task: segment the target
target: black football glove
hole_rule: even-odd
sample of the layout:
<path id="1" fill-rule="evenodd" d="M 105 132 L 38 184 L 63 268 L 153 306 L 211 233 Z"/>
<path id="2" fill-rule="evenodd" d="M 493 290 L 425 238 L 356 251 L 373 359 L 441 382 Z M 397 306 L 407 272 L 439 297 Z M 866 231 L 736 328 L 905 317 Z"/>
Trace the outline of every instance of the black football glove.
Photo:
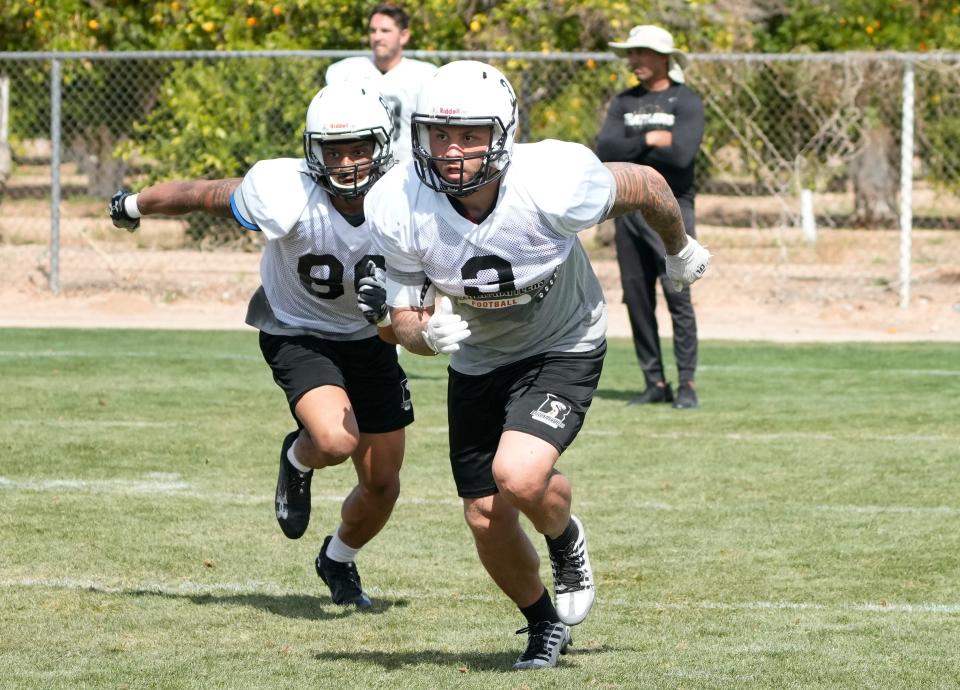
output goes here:
<path id="1" fill-rule="evenodd" d="M 366 263 L 365 276 L 359 280 L 357 297 L 358 307 L 368 322 L 375 325 L 386 326 L 389 322 L 383 323 L 388 317 L 389 311 L 386 301 L 385 270 L 377 267 L 374 261 L 370 260 Z"/>
<path id="2" fill-rule="evenodd" d="M 140 219 L 130 217 L 125 208 L 125 199 L 133 194 L 119 189 L 111 198 L 108 209 L 112 222 L 115 227 L 125 229 L 129 232 L 134 232 L 140 227 Z"/>

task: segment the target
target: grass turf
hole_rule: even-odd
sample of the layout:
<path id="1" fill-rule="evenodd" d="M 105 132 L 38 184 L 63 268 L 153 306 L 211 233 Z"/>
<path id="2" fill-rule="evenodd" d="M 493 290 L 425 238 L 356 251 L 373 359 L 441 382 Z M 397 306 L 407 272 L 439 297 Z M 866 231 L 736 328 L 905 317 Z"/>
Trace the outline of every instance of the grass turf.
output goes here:
<path id="1" fill-rule="evenodd" d="M 575 508 L 586 524 L 599 593 L 593 613 L 574 633 L 573 649 L 553 672 L 512 672 L 510 666 L 523 647 L 521 616 L 482 572 L 461 514 L 446 460 L 445 360 L 404 355 L 418 420 L 409 430 L 401 497 L 391 521 L 357 561 L 376 606 L 367 614 L 334 606 L 311 566 L 321 539 L 338 524 L 339 502 L 356 479 L 348 464 L 315 476 L 312 526 L 301 541 L 284 540 L 271 513 L 277 452 L 293 421 L 250 332 L 4 330 L 0 332 L 0 630 L 0 687 L 160 687 L 500 688 L 955 687 L 960 670 L 960 361 L 952 344 L 792 345 L 702 342 L 699 384 L 701 410 L 625 406 L 641 385 L 629 342 L 612 340 L 601 384 L 582 435 L 557 465 L 573 480 Z"/>

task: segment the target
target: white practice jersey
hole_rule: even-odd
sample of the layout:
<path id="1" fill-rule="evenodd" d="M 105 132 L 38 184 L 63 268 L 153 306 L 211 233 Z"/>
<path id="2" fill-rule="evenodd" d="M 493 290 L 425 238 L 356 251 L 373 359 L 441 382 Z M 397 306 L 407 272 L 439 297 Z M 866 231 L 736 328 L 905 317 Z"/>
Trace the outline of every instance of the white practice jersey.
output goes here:
<path id="1" fill-rule="evenodd" d="M 370 258 L 382 265 L 382 257 L 373 257 L 367 223 L 354 227 L 333 206 L 327 192 L 309 177 L 305 160 L 286 158 L 260 161 L 249 170 L 230 200 L 234 216 L 244 228 L 262 231 L 267 242 L 260 264 L 262 288 L 252 297 L 246 323 L 274 335 L 310 334 L 333 340 L 355 340 L 376 336 L 377 328 L 368 323 L 358 308 L 356 284 Z"/>
<path id="2" fill-rule="evenodd" d="M 587 147 L 577 144 L 550 140 L 513 146 L 512 162 L 503 177 L 495 210 L 478 225 L 458 214 L 447 195 L 430 190 L 418 179 L 412 163 L 389 171 L 366 196 L 365 207 L 375 253 L 384 255 L 387 266 L 388 303 L 393 307 L 420 306 L 427 279 L 441 293 L 452 297 L 455 312 L 468 322 L 471 333 L 451 359 L 452 368 L 467 375 L 481 374 L 523 358 L 548 351 L 583 352 L 599 347 L 606 334 L 606 310 L 602 290 L 576 233 L 603 221 L 615 199 L 614 176 Z"/>
<path id="3" fill-rule="evenodd" d="M 436 71 L 437 67 L 429 63 L 404 57 L 394 68 L 385 73 L 381 73 L 370 56 L 347 58 L 330 65 L 325 76 L 327 84 L 342 81 L 353 81 L 370 80 L 383 96 L 392 115 L 394 128 L 392 150 L 399 166 L 411 159 L 411 116 L 415 109 L 418 95 L 423 83 Z"/>

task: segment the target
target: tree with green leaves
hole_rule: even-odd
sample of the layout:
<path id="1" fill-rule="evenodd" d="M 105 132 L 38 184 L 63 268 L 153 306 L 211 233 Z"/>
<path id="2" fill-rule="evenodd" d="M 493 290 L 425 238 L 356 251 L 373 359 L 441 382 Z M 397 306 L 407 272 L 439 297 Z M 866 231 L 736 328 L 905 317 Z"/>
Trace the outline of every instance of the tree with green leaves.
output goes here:
<path id="1" fill-rule="evenodd" d="M 305 104 L 321 85 L 325 60 L 180 60 L 62 61 L 65 154 L 89 171 L 90 193 L 103 196 L 125 178 L 125 164 L 145 164 L 152 178 L 240 175 L 255 159 L 297 154 Z M 651 0 L 424 0 L 407 4 L 413 37 L 409 50 L 588 51 L 606 52 L 608 41 L 623 37 L 637 23 L 656 23 L 669 28 L 687 52 L 737 51 L 952 50 L 960 49 L 960 8 L 947 0 L 859 1 L 853 0 Z M 7 0 L 0 21 L 0 39 L 5 50 L 86 51 L 353 49 L 366 52 L 366 19 L 372 4 L 305 0 L 169 0 L 164 2 L 53 0 Z M 520 136 L 524 139 L 554 137 L 591 143 L 609 95 L 633 82 L 620 63 L 586 60 L 574 66 L 514 59 L 497 64 L 512 80 L 525 104 Z M 953 81 L 933 74 L 943 82 L 941 97 L 919 103 L 924 138 L 943 153 L 932 157 L 930 173 L 948 181 L 960 175 L 956 151 L 960 149 L 960 123 L 948 106 Z M 13 106 L 38 115 L 13 119 L 13 138 L 46 136 L 49 65 L 23 62 Z M 796 120 L 786 134 L 793 142 L 823 125 L 783 106 L 777 92 L 759 83 L 752 85 L 758 94 L 770 93 L 766 116 L 758 116 L 759 127 L 783 128 L 783 112 Z M 892 87 L 890 83 L 866 83 L 853 108 L 877 108 L 870 95 Z M 724 124 L 709 120 L 705 141 L 724 144 Z M 800 67 L 786 83 L 806 84 Z M 892 141 L 891 136 L 862 136 L 856 141 Z M 816 165 L 817 149 L 803 151 Z"/>
<path id="2" fill-rule="evenodd" d="M 920 52 L 960 49 L 960 6 L 954 0 L 903 0 L 896 2 L 865 2 L 854 0 L 832 0 L 826 3 L 815 0 L 793 0 L 770 12 L 755 32 L 757 51 L 778 53 L 787 52 L 887 51 Z M 857 138 L 857 149 L 851 161 L 851 173 L 855 195 L 855 223 L 864 226 L 890 225 L 896 222 L 897 141 L 890 123 L 898 114 L 883 113 L 882 95 L 900 87 L 903 78 L 892 78 L 885 69 L 866 74 L 855 100 L 857 108 L 867 114 L 865 126 Z M 928 172 L 935 183 L 955 186 L 960 182 L 960 116 L 941 111 L 939 89 L 956 90 L 956 80 L 945 79 L 943 85 L 929 84 L 930 97 L 917 101 L 918 121 L 930 128 L 926 136 L 939 144 L 931 148 L 931 168 Z M 941 75 L 932 73 L 931 80 L 943 79 Z"/>

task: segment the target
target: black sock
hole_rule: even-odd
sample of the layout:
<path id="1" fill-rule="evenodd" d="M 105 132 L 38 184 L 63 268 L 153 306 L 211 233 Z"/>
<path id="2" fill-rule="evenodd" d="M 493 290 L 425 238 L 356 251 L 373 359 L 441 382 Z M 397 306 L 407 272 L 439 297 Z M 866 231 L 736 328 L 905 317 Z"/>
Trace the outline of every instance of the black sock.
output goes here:
<path id="1" fill-rule="evenodd" d="M 575 522 L 571 518 L 568 524 L 562 533 L 555 540 L 545 535 L 546 541 L 549 548 L 554 551 L 562 551 L 577 539 L 579 532 Z"/>
<path id="2" fill-rule="evenodd" d="M 521 607 L 520 610 L 526 619 L 529 626 L 540 622 L 545 621 L 556 623 L 560 620 L 558 616 L 554 605 L 546 589 L 545 588 L 540 598 L 533 604 L 527 607 Z"/>

